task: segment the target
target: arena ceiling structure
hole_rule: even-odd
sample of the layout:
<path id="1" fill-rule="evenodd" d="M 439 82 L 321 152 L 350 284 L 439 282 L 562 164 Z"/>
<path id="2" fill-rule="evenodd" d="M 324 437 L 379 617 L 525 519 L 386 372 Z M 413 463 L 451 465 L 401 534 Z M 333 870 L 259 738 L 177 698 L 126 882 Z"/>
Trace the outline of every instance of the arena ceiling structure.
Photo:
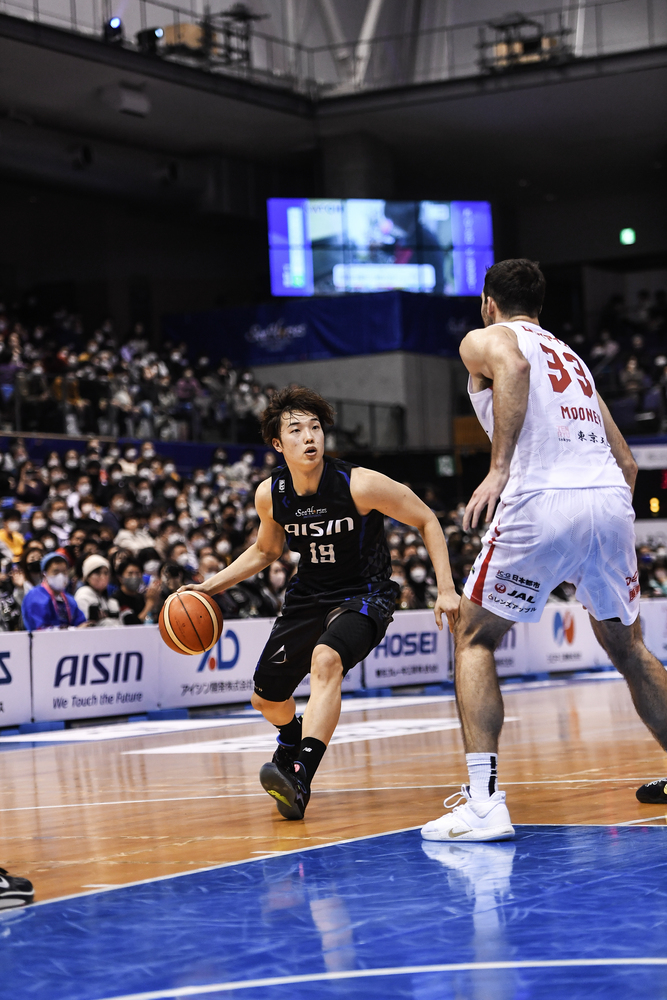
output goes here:
<path id="1" fill-rule="evenodd" d="M 211 14 L 214 41 L 207 56 L 197 49 L 206 13 L 132 0 L 122 9 L 123 41 L 104 43 L 104 26 L 116 11 L 107 0 L 95 23 L 93 0 L 70 0 L 59 14 L 5 0 L 0 18 L 0 170 L 97 187 L 130 183 L 130 175 L 159 174 L 159 157 L 183 158 L 182 184 L 197 187 L 197 164 L 211 156 L 228 155 L 274 163 L 317 150 L 330 140 L 361 133 L 374 139 L 414 185 L 444 178 L 466 195 L 494 195 L 538 182 L 540 195 L 598 192 L 607 185 L 652 186 L 663 183 L 667 110 L 667 12 L 663 4 L 644 0 L 562 3 L 540 13 L 541 4 L 524 0 L 511 16 L 527 23 L 503 28 L 497 0 L 363 0 L 258 0 L 249 8 L 247 60 L 224 53 L 225 25 L 241 23 Z M 148 24 L 184 43 L 142 51 L 136 35 Z M 509 66 L 497 65 L 507 31 L 524 39 L 525 58 Z M 558 52 L 548 58 L 529 58 L 535 36 Z M 90 147 L 89 163 L 76 163 L 79 145 Z"/>

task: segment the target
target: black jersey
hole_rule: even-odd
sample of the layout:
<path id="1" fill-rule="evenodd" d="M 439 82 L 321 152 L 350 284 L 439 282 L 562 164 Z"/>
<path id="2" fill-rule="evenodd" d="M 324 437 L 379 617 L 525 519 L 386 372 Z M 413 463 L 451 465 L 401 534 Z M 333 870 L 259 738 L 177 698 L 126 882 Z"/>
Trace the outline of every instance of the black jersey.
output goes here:
<path id="1" fill-rule="evenodd" d="M 296 494 L 289 469 L 285 466 L 277 468 L 272 475 L 273 519 L 285 529 L 289 548 L 300 555 L 298 573 L 289 584 L 286 596 L 286 606 L 306 600 L 336 604 L 349 598 L 383 594 L 393 604 L 398 587 L 391 580 L 391 561 L 385 536 L 383 515 L 375 509 L 365 516 L 360 515 L 351 496 L 350 475 L 353 464 L 324 455 L 324 468 L 317 492 L 302 497 Z"/>

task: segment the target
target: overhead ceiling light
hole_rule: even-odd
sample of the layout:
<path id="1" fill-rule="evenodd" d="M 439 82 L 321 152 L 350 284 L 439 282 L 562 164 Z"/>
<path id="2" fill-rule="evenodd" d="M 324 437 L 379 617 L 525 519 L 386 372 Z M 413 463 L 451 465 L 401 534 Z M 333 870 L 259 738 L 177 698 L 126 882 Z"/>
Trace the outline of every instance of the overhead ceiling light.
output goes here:
<path id="1" fill-rule="evenodd" d="M 123 27 L 120 17 L 114 16 L 104 24 L 103 33 L 103 37 L 106 44 L 122 44 L 123 40 Z"/>
<path id="2" fill-rule="evenodd" d="M 623 228 L 620 232 L 619 237 L 621 245 L 631 245 L 635 244 L 636 240 L 636 233 L 634 229 L 630 228 Z"/>
<path id="3" fill-rule="evenodd" d="M 159 27 L 140 30 L 136 35 L 136 40 L 137 46 L 140 52 L 153 55 L 157 54 L 158 45 L 164 35 L 164 29 Z"/>
<path id="4" fill-rule="evenodd" d="M 104 104 L 118 112 L 138 117 L 145 117 L 151 112 L 151 102 L 143 87 L 138 87 L 123 83 L 109 85 L 101 89 L 100 97 Z"/>

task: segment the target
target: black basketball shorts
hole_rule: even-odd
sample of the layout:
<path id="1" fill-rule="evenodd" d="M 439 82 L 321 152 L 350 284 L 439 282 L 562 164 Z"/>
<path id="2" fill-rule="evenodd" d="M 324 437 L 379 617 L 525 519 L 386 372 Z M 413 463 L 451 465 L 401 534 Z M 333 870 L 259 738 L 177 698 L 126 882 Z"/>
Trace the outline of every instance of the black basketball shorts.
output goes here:
<path id="1" fill-rule="evenodd" d="M 364 659 L 381 640 L 391 619 L 357 610 L 356 601 L 345 601 L 345 609 L 339 614 L 330 606 L 315 605 L 293 609 L 285 608 L 282 615 L 278 617 L 258 663 L 254 676 L 255 692 L 268 701 L 282 702 L 287 700 L 310 671 L 313 651 L 316 645 L 326 645 L 339 653 L 343 666 L 343 675 Z"/>

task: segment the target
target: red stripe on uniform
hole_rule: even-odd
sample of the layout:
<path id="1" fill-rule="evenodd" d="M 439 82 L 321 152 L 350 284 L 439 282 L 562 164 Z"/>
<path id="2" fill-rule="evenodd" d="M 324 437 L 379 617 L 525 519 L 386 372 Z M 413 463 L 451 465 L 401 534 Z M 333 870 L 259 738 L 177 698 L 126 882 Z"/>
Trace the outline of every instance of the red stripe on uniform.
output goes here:
<path id="1" fill-rule="evenodd" d="M 482 606 L 483 591 L 485 583 L 488 568 L 494 549 L 496 539 L 499 534 L 497 526 L 495 532 L 496 537 L 489 543 L 489 549 L 485 558 L 482 564 L 470 598 L 471 601 L 479 606 Z"/>

